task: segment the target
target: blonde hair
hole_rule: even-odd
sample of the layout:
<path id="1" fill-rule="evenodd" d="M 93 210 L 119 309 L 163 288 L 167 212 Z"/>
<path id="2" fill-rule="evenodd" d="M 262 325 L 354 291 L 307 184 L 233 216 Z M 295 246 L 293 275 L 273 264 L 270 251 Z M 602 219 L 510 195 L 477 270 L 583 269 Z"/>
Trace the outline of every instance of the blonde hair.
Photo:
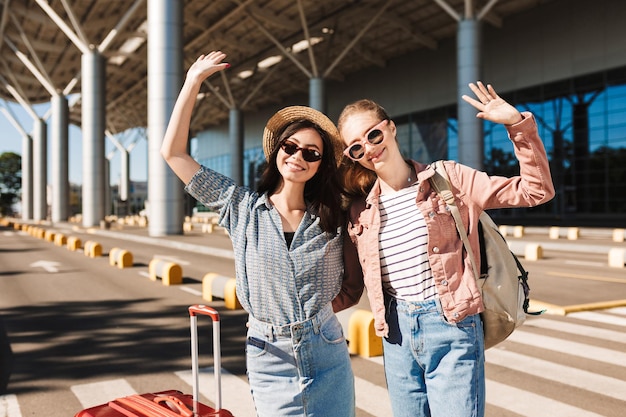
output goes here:
<path id="1" fill-rule="evenodd" d="M 360 163 L 356 162 L 344 157 L 340 169 L 340 174 L 343 181 L 343 185 L 346 195 L 348 204 L 353 200 L 360 198 L 366 197 L 377 178 L 376 174 L 372 171 L 363 167 Z M 370 112 L 374 114 L 379 120 L 391 120 L 388 114 L 384 108 L 372 100 L 368 99 L 361 99 L 347 105 L 343 109 L 338 119 L 337 126 L 341 134 L 342 127 L 350 116 L 363 113 Z"/>

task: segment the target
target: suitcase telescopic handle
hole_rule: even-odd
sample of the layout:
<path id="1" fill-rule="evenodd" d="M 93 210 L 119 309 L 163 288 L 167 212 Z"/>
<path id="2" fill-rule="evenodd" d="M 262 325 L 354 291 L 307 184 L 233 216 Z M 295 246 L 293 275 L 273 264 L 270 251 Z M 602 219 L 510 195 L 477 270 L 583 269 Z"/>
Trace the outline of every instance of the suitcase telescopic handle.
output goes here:
<path id="1" fill-rule="evenodd" d="M 219 319 L 219 314 L 217 310 L 211 307 L 204 305 L 196 304 L 198 305 L 193 305 L 189 307 L 189 312 L 190 316 L 199 315 L 207 315 L 211 317 L 214 322 L 219 322 L 220 318 Z"/>
<path id="2" fill-rule="evenodd" d="M 198 413 L 199 391 L 199 375 L 198 352 L 197 319 L 197 315 L 203 315 L 210 316 L 213 322 L 214 372 L 216 387 L 215 409 L 218 411 L 222 408 L 221 399 L 221 362 L 220 339 L 220 324 L 219 313 L 215 309 L 205 305 L 196 304 L 189 307 L 191 334 L 192 375 L 193 385 L 193 391 L 194 413 Z"/>

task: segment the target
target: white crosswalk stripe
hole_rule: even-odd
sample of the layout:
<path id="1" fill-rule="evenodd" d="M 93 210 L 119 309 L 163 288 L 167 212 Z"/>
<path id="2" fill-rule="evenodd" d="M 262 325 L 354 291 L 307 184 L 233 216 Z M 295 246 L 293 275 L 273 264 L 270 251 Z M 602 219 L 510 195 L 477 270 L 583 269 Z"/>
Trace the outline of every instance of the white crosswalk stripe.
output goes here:
<path id="1" fill-rule="evenodd" d="M 0 395 L 0 417 L 22 417 L 21 412 L 17 397 L 16 395 L 12 394 L 6 395 Z"/>
<path id="2" fill-rule="evenodd" d="M 536 376 L 566 385 L 578 388 L 599 394 L 612 397 L 622 401 L 626 394 L 626 381 L 604 376 L 591 372 L 557 364 L 534 357 L 524 355 L 500 349 L 494 348 L 486 352 L 486 363 L 497 365 L 520 372 Z M 493 394 L 488 396 L 493 399 Z"/>
<path id="3" fill-rule="evenodd" d="M 626 333 L 578 324 L 563 322 L 559 322 L 552 320 L 542 318 L 538 318 L 526 323 L 525 328 L 539 328 L 579 335 L 583 335 L 594 338 L 626 344 Z"/>
<path id="4" fill-rule="evenodd" d="M 587 410 L 567 402 L 567 396 L 558 394 L 558 390 L 549 393 L 528 391 L 517 385 L 518 378 L 536 378 L 550 383 L 562 390 L 569 388 L 589 393 L 589 395 L 626 405 L 626 348 L 615 348 L 616 344 L 626 346 L 626 332 L 619 331 L 626 319 L 626 308 L 619 308 L 600 312 L 587 312 L 573 313 L 564 318 L 545 316 L 530 319 L 504 343 L 486 352 L 488 417 L 495 417 L 494 407 L 524 417 L 548 416 L 553 417 L 604 417 L 590 406 Z M 137 393 L 137 389 L 125 379 L 115 379 L 75 385 L 70 389 L 84 408 L 105 403 L 112 399 Z M 246 378 L 222 370 L 222 406 L 238 417 L 255 416 L 254 406 Z M 391 409 L 386 388 L 358 376 L 355 380 L 357 409 L 368 415 L 386 417 L 391 416 Z M 201 394 L 214 405 L 216 398 L 215 381 L 212 368 L 202 368 L 199 373 Z M 14 395 L 0 396 L 0 417 L 21 417 L 19 399 Z M 582 361 L 591 359 L 606 364 L 612 369 L 625 369 L 623 377 L 617 372 L 607 375 L 592 368 L 578 366 Z M 573 358 L 569 361 L 557 363 L 538 356 L 537 349 L 551 351 Z M 173 373 L 190 387 L 187 392 L 192 392 L 191 370 L 185 370 Z M 497 381 L 489 378 L 490 370 L 505 369 L 507 377 L 504 383 L 500 372 Z M 382 357 L 368 358 L 382 374 L 383 370 Z M 572 340 L 574 335 L 585 335 L 584 341 L 596 340 L 594 345 Z M 598 346 L 605 340 L 612 348 Z"/>
<path id="5" fill-rule="evenodd" d="M 112 399 L 132 395 L 137 393 L 125 379 L 116 379 L 99 382 L 89 383 L 71 386 L 71 389 L 84 408 L 89 408 L 101 404 L 106 403 Z"/>
<path id="6" fill-rule="evenodd" d="M 223 369 L 221 375 L 222 408 L 229 410 L 234 416 L 255 416 L 255 410 L 249 386 L 247 382 Z M 212 367 L 200 369 L 199 376 L 199 383 L 200 393 L 210 400 L 211 402 L 216 403 L 216 383 Z M 190 370 L 175 372 L 179 377 L 191 386 L 193 385 L 192 378 L 192 372 Z"/>
<path id="7" fill-rule="evenodd" d="M 591 412 L 548 398 L 500 383 L 494 381 L 486 380 L 486 388 L 489 399 L 488 404 L 494 405 L 523 416 L 576 417 L 603 417 L 602 415 Z"/>

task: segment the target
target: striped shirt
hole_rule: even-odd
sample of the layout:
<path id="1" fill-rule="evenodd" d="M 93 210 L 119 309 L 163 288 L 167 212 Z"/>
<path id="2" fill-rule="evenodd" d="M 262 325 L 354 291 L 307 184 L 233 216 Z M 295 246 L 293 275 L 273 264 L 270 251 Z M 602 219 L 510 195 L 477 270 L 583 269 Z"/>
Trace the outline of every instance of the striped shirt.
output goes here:
<path id="1" fill-rule="evenodd" d="M 428 258 L 428 234 L 425 220 L 415 204 L 417 189 L 417 184 L 392 194 L 380 195 L 379 204 L 381 223 L 379 235 L 379 249 L 383 287 L 384 291 L 396 298 L 408 301 L 422 301 L 436 297 L 437 293 Z"/>
<path id="2" fill-rule="evenodd" d="M 340 291 L 343 277 L 343 236 L 340 232 L 333 236 L 324 232 L 319 225 L 320 219 L 309 207 L 294 234 L 290 245 L 286 242 L 280 215 L 270 202 L 266 194 L 259 194 L 247 188 L 239 186 L 231 179 L 203 166 L 185 187 L 186 191 L 204 205 L 219 212 L 219 224 L 227 229 L 232 241 L 235 258 L 237 296 L 244 309 L 256 319 L 276 325 L 284 325 L 309 319 L 330 303 Z"/>

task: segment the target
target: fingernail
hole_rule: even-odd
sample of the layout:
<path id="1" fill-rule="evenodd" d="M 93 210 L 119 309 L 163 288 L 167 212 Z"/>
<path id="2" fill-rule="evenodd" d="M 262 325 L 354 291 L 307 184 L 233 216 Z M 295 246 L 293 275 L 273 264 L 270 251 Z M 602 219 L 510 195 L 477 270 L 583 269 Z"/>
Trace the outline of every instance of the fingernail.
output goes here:
<path id="1" fill-rule="evenodd" d="M 227 63 L 226 66 L 226 68 L 230 68 L 231 66 L 232 65 Z"/>

